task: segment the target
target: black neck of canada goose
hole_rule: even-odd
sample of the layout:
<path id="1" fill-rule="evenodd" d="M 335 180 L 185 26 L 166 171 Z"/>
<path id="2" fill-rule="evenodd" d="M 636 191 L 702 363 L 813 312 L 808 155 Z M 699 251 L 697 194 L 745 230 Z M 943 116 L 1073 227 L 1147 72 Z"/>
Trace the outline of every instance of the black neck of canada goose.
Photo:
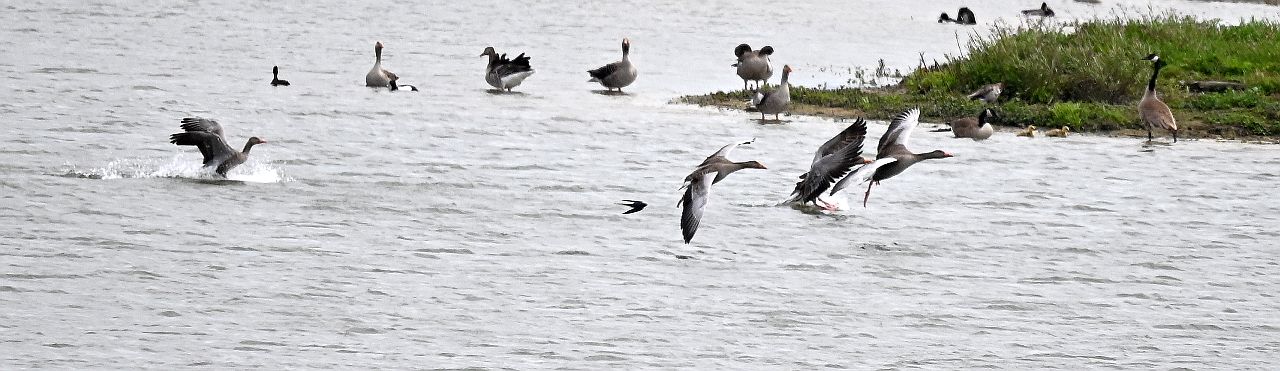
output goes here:
<path id="1" fill-rule="evenodd" d="M 1164 61 L 1157 59 L 1153 64 L 1153 72 L 1151 77 L 1147 85 L 1147 91 L 1151 93 L 1155 93 L 1156 82 L 1160 69 L 1166 65 Z"/>

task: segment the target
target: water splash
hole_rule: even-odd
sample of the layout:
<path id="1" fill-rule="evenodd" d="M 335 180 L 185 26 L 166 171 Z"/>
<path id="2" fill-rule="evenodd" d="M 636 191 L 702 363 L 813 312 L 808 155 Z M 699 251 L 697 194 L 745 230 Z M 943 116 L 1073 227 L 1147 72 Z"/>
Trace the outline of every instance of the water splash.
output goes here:
<path id="1" fill-rule="evenodd" d="M 179 153 L 167 161 L 143 158 L 129 158 L 112 160 L 101 168 L 78 169 L 74 164 L 67 164 L 63 176 L 108 180 L 142 178 L 180 178 L 208 180 L 225 180 L 216 174 L 212 168 L 206 168 L 201 165 L 200 159 Z M 277 183 L 293 181 L 293 179 L 284 174 L 283 170 L 265 158 L 255 158 L 233 169 L 225 179 L 235 181 L 258 183 Z"/>

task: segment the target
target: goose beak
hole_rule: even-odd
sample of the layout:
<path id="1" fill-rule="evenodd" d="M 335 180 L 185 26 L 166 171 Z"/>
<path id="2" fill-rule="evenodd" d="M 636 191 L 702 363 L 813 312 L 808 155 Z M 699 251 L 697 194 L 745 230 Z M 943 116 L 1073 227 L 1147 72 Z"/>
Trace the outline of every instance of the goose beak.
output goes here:
<path id="1" fill-rule="evenodd" d="M 953 157 L 955 156 L 948 152 L 943 152 L 944 157 Z"/>

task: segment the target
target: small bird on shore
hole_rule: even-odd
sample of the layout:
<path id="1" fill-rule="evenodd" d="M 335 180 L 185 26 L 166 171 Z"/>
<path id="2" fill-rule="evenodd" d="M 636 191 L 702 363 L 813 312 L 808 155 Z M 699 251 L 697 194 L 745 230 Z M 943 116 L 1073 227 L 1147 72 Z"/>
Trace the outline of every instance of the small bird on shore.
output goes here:
<path id="1" fill-rule="evenodd" d="M 590 82 L 598 82 L 610 91 L 614 89 L 621 93 L 623 88 L 634 82 L 638 74 L 637 70 L 629 59 L 630 42 L 628 37 L 622 40 L 622 49 L 623 55 L 621 60 L 607 64 L 601 67 L 587 71 L 591 77 Z"/>
<path id="2" fill-rule="evenodd" d="M 878 184 L 883 180 L 891 178 L 901 173 L 914 164 L 926 160 L 953 157 L 950 153 L 940 150 L 936 150 L 925 153 L 913 153 L 906 147 L 910 138 L 911 133 L 918 122 L 920 112 L 919 108 L 914 108 L 897 115 L 892 121 L 885 133 L 880 139 L 877 150 L 877 159 L 872 162 L 861 167 L 835 184 L 830 191 L 831 196 L 849 186 L 866 182 L 868 185 L 863 204 L 866 208 L 872 186 Z"/>
<path id="3" fill-rule="evenodd" d="M 291 84 L 286 80 L 282 80 L 278 78 L 278 66 L 273 66 L 273 79 L 271 82 L 271 86 L 288 86 Z"/>
<path id="4" fill-rule="evenodd" d="M 1177 140 L 1177 129 L 1176 120 L 1167 104 L 1159 99 L 1156 93 L 1156 83 L 1159 72 L 1166 64 L 1156 53 L 1152 53 L 1143 59 L 1152 62 L 1153 71 L 1142 99 L 1138 105 L 1140 118 L 1147 128 L 1148 132 L 1148 142 L 1153 141 L 1153 129 L 1158 128 L 1169 131 L 1172 135 L 1175 144 Z"/>
<path id="5" fill-rule="evenodd" d="M 940 15 L 938 22 L 939 23 L 951 22 L 963 25 L 976 25 L 976 20 L 974 14 L 968 7 L 961 7 L 957 13 L 957 17 L 953 19 L 945 12 Z"/>
<path id="6" fill-rule="evenodd" d="M 774 49 L 770 46 L 766 46 L 759 50 L 753 51 L 750 45 L 744 43 L 739 45 L 735 49 L 735 54 L 737 57 L 737 63 L 731 65 L 737 68 L 736 73 L 744 82 L 744 91 L 748 90 L 748 81 L 756 81 L 756 89 L 760 89 L 763 82 L 767 81 L 771 77 L 773 72 L 769 56 L 774 53 Z"/>
<path id="7" fill-rule="evenodd" d="M 509 92 L 515 87 L 519 86 L 523 80 L 533 74 L 534 72 L 529 62 L 531 58 L 522 53 L 513 59 L 508 59 L 505 54 L 499 55 L 491 45 L 485 49 L 480 56 L 488 56 L 488 63 L 485 78 L 486 82 L 495 88 Z"/>
<path id="8" fill-rule="evenodd" d="M 621 214 L 629 214 L 638 212 L 644 209 L 648 205 L 642 201 L 630 200 L 621 200 L 625 202 L 617 204 L 631 207 L 629 209 Z"/>
<path id="9" fill-rule="evenodd" d="M 980 100 L 985 103 L 989 104 L 994 103 L 998 100 L 1004 86 L 1004 82 L 999 82 L 992 84 L 984 85 L 967 96 L 971 100 Z"/>
<path id="10" fill-rule="evenodd" d="M 789 78 L 789 74 L 793 71 L 789 65 L 784 65 L 781 81 L 778 87 L 774 91 L 762 92 L 758 91 L 753 99 L 753 105 L 758 109 L 761 114 L 761 121 L 765 121 L 765 114 L 775 114 L 775 121 L 779 121 L 778 115 L 788 109 L 790 101 Z"/>
<path id="11" fill-rule="evenodd" d="M 1070 133 L 1070 126 L 1064 126 L 1058 129 L 1053 129 L 1046 132 L 1045 135 L 1047 137 L 1067 137 Z"/>
<path id="12" fill-rule="evenodd" d="M 1034 138 L 1036 133 L 1037 127 L 1034 125 L 1030 125 L 1025 128 L 1017 133 L 1016 136 Z"/>
<path id="13" fill-rule="evenodd" d="M 990 138 L 994 132 L 994 128 L 988 121 L 988 117 L 999 117 L 992 108 L 985 108 L 976 118 L 966 117 L 954 120 L 948 124 L 955 138 L 970 138 L 976 141 Z"/>
<path id="14" fill-rule="evenodd" d="M 256 136 L 249 138 L 242 151 L 236 151 L 226 142 L 222 128 L 216 121 L 199 118 L 183 118 L 180 127 L 186 132 L 171 134 L 170 139 L 171 143 L 182 146 L 196 146 L 203 155 L 203 166 L 207 168 L 214 168 L 216 173 L 225 178 L 227 173 L 232 169 L 246 161 L 252 147 L 257 144 L 267 143 Z"/>
<path id="15" fill-rule="evenodd" d="M 753 143 L 753 141 L 728 144 L 715 153 L 705 159 L 692 173 L 685 177 L 682 188 L 686 191 L 676 206 L 683 206 L 681 218 L 681 228 L 684 242 L 688 244 L 698 229 L 708 198 L 711 186 L 736 171 L 748 168 L 759 169 L 766 169 L 765 165 L 757 161 L 733 162 L 725 158 L 736 146 Z"/>
<path id="16" fill-rule="evenodd" d="M 1042 3 L 1041 7 L 1037 9 L 1023 10 L 1022 14 L 1026 16 L 1030 16 L 1051 17 L 1055 16 L 1054 11 L 1048 7 L 1047 3 L 1043 2 Z"/>

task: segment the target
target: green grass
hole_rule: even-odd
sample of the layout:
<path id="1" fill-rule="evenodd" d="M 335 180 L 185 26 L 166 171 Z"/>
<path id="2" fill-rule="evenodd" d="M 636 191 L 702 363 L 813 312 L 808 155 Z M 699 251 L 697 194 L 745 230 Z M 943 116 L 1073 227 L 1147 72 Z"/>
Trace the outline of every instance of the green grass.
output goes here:
<path id="1" fill-rule="evenodd" d="M 965 100 L 964 95 L 987 83 L 1003 82 L 1007 85 L 996 109 L 1002 114 L 998 124 L 1020 126 L 1034 124 L 1043 127 L 1071 126 L 1076 131 L 1142 129 L 1135 109 L 1151 73 L 1150 63 L 1141 59 L 1151 52 L 1159 53 L 1169 66 L 1162 70 L 1157 89 L 1162 99 L 1172 108 L 1183 132 L 1205 136 L 1280 136 L 1280 23 L 1267 20 L 1252 20 L 1229 26 L 1215 20 L 1203 21 L 1187 16 L 1165 14 L 1122 20 L 1099 20 L 1062 24 L 1033 23 L 1022 26 L 997 25 L 989 36 L 972 38 L 962 58 L 949 57 L 940 64 L 920 68 L 905 77 L 898 86 L 884 89 L 839 88 L 827 90 L 793 87 L 793 103 L 861 111 L 873 118 L 884 119 L 909 107 L 920 106 L 925 117 L 934 120 L 976 115 L 982 108 L 980 102 Z M 1217 80 L 1245 83 L 1247 90 L 1218 93 L 1190 93 L 1180 81 Z M 744 93 L 721 93 L 705 96 L 709 99 L 748 99 Z"/>

